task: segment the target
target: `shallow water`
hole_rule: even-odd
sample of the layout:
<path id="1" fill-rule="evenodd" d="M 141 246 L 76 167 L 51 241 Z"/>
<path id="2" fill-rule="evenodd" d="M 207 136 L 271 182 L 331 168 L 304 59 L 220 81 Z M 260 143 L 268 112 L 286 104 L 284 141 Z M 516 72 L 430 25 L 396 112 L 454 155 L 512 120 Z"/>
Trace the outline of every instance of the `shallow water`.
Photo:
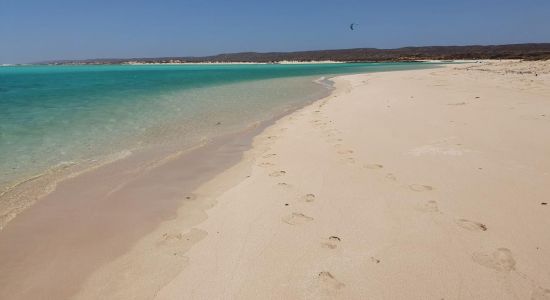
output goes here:
<path id="1" fill-rule="evenodd" d="M 249 125 L 269 118 L 319 97 L 326 92 L 326 87 L 313 81 L 319 77 L 339 74 L 425 68 L 427 64 L 411 63 L 362 63 L 358 64 L 245 65 L 147 65 L 139 66 L 119 65 L 97 66 L 13 66 L 0 68 L 0 191 L 20 181 L 62 164 L 75 163 L 146 147 L 158 147 L 178 149 L 195 144 L 202 140 L 242 129 Z"/>

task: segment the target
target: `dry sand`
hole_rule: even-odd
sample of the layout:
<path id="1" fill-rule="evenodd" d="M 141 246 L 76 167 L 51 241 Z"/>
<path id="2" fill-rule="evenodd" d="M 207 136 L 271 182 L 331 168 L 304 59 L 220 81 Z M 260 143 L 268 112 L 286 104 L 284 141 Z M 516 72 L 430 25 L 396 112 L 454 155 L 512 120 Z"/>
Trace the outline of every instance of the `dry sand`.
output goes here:
<path id="1" fill-rule="evenodd" d="M 180 209 L 176 218 L 164 223 L 142 239 L 125 254 L 95 270 L 75 295 L 77 299 L 471 299 L 550 299 L 550 62 L 503 61 L 453 65 L 438 69 L 378 73 L 337 77 L 333 94 L 281 119 L 255 138 L 253 148 L 247 151 L 240 162 L 198 188 Z"/>

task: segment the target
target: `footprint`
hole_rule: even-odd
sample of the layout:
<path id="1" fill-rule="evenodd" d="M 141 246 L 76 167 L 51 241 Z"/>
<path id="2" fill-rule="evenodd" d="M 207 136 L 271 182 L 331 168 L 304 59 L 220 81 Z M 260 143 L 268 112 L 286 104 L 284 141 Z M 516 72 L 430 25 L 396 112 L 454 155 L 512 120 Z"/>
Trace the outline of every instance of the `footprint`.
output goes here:
<path id="1" fill-rule="evenodd" d="M 413 185 L 409 185 L 409 188 L 414 191 L 420 192 L 425 191 L 430 191 L 434 189 L 432 186 L 416 184 L 411 184 Z"/>
<path id="2" fill-rule="evenodd" d="M 431 200 L 424 204 L 424 206 L 419 210 L 426 212 L 432 213 L 436 213 L 440 212 L 437 201 Z"/>
<path id="3" fill-rule="evenodd" d="M 352 150 L 339 150 L 338 153 L 339 154 L 345 155 L 348 154 L 352 154 L 355 152 Z"/>
<path id="4" fill-rule="evenodd" d="M 285 175 L 286 173 L 286 171 L 277 171 L 270 173 L 269 176 L 272 177 L 280 177 Z"/>
<path id="5" fill-rule="evenodd" d="M 531 299 L 534 300 L 550 300 L 550 289 L 540 288 L 542 287 L 537 287 L 533 292 L 531 296 Z"/>
<path id="6" fill-rule="evenodd" d="M 474 253 L 472 256 L 473 261 L 485 267 L 493 269 L 500 272 L 508 272 L 514 270 L 516 263 L 510 250 L 506 248 L 499 248 L 490 254 L 486 253 Z"/>
<path id="7" fill-rule="evenodd" d="M 348 158 L 344 158 L 340 159 L 341 162 L 346 163 L 353 164 L 355 163 L 355 159 L 352 157 L 346 157 Z"/>
<path id="8" fill-rule="evenodd" d="M 162 240 L 165 241 L 177 240 L 181 240 L 183 238 L 183 234 L 182 233 L 174 234 L 164 233 L 162 236 Z"/>
<path id="9" fill-rule="evenodd" d="M 379 164 L 366 164 L 364 167 L 367 169 L 382 169 L 383 167 L 383 165 Z"/>
<path id="10" fill-rule="evenodd" d="M 308 216 L 302 213 L 297 213 L 295 212 L 290 215 L 286 216 L 282 218 L 283 222 L 284 222 L 290 225 L 300 225 L 314 220 L 314 218 Z"/>
<path id="11" fill-rule="evenodd" d="M 335 236 L 330 236 L 326 242 L 321 243 L 322 247 L 330 249 L 336 249 L 338 244 L 342 241 L 341 240 L 339 237 Z"/>
<path id="12" fill-rule="evenodd" d="M 315 199 L 317 197 L 313 194 L 308 194 L 303 197 L 303 198 L 305 202 L 313 202 Z"/>
<path id="13" fill-rule="evenodd" d="M 484 224 L 477 222 L 471 221 L 464 219 L 460 219 L 456 220 L 457 225 L 465 229 L 472 231 L 485 231 L 487 230 L 487 226 Z"/>
<path id="14" fill-rule="evenodd" d="M 397 179 L 395 175 L 391 173 L 387 173 L 385 177 L 388 179 L 393 181 L 397 181 Z"/>
<path id="15" fill-rule="evenodd" d="M 277 185 L 277 186 L 282 187 L 286 187 L 286 188 L 290 187 L 290 184 L 283 182 L 279 182 Z"/>
<path id="16" fill-rule="evenodd" d="M 318 274 L 318 278 L 323 288 L 330 290 L 337 290 L 341 289 L 345 287 L 345 284 L 337 280 L 331 273 L 327 271 L 323 271 Z"/>

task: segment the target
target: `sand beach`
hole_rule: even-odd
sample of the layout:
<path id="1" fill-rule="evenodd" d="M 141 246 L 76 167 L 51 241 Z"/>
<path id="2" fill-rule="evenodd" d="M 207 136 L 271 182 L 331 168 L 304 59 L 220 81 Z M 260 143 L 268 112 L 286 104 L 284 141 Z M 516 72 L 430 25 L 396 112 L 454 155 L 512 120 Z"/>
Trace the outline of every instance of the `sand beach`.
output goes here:
<path id="1" fill-rule="evenodd" d="M 438 68 L 338 76 L 333 79 L 335 88 L 330 95 L 225 144 L 211 150 L 219 155 L 211 163 L 223 165 L 222 172 L 211 172 L 189 185 L 177 185 L 203 168 L 188 170 L 194 156 L 182 155 L 134 173 L 121 163 L 62 182 L 48 197 L 11 222 L 0 234 L 0 256 L 3 260 L 0 276 L 0 299 L 58 298 L 91 299 L 550 299 L 550 138 L 550 61 L 523 62 L 502 60 L 446 64 Z M 62 240 L 40 240 L 41 231 L 34 232 L 46 251 L 25 240 L 23 233 L 41 224 L 41 217 L 82 206 L 52 206 L 55 198 L 68 200 L 85 186 L 96 185 L 96 194 L 84 194 L 89 199 L 106 194 L 99 206 L 120 215 L 120 222 L 136 222 L 136 231 L 123 234 L 140 236 L 136 243 L 116 248 L 89 247 L 102 233 L 92 226 L 97 215 L 79 224 L 81 237 L 68 236 L 62 248 L 51 244 Z M 148 222 L 159 214 L 135 215 L 122 209 L 137 198 L 141 206 L 152 198 L 172 210 L 158 226 Z M 53 225 L 63 238 L 63 228 L 75 221 L 69 217 Z M 116 229 L 116 221 L 101 230 Z"/>

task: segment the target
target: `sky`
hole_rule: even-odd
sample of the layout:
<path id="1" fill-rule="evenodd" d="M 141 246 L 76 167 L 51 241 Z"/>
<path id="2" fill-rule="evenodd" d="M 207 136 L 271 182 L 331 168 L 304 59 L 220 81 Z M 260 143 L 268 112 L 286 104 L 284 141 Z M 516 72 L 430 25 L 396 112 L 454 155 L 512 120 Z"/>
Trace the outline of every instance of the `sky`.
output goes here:
<path id="1" fill-rule="evenodd" d="M 362 0 L 280 0 L 276 1 L 226 0 L 156 0 L 0 0 L 0 64 L 33 62 L 58 59 L 114 58 L 179 56 L 198 56 L 247 51 L 261 52 L 336 49 L 367 47 L 392 48 L 407 46 L 493 44 L 537 42 L 550 42 L 550 0 L 384 0 L 380 1 Z M 360 24 L 356 30 L 351 31 L 348 26 L 353 22 Z"/>

